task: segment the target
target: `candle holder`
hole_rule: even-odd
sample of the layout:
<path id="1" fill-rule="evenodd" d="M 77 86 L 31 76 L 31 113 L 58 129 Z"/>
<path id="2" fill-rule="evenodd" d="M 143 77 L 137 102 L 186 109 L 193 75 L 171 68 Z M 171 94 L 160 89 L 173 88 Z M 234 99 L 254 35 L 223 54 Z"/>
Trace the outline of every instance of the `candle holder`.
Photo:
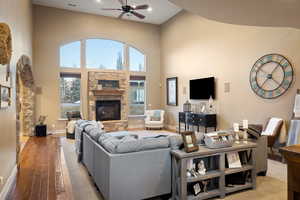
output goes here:
<path id="1" fill-rule="evenodd" d="M 248 127 L 248 120 L 243 120 L 243 142 L 245 143 L 249 143 L 247 142 L 248 138 L 248 131 L 247 133 Z"/>
<path id="2" fill-rule="evenodd" d="M 237 144 L 241 143 L 238 141 L 240 140 L 239 133 L 239 124 L 237 123 L 233 123 L 233 127 L 235 135 L 235 143 Z"/>

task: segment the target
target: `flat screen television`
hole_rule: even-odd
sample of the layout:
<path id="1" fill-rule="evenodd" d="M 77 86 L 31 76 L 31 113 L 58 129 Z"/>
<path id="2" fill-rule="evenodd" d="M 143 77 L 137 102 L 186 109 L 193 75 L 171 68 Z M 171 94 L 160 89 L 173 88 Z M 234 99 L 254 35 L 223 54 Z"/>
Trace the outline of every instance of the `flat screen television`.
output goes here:
<path id="1" fill-rule="evenodd" d="M 209 99 L 211 95 L 214 100 L 215 98 L 215 79 L 214 77 L 211 77 L 207 78 L 190 80 L 190 99 L 198 100 L 202 100 Z"/>

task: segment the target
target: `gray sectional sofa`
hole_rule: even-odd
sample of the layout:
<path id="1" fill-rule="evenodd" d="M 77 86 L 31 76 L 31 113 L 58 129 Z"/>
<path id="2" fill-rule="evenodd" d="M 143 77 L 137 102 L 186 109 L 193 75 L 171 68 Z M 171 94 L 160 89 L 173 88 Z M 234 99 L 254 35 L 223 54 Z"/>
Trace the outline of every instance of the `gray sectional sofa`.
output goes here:
<path id="1" fill-rule="evenodd" d="M 171 193 L 171 164 L 170 147 L 168 137 L 148 138 L 142 139 L 149 144 L 144 146 L 141 140 L 120 140 L 120 143 L 113 140 L 117 137 L 123 137 L 129 133 L 114 133 L 110 135 L 110 133 L 102 134 L 101 131 L 96 135 L 91 126 L 99 127 L 93 123 L 92 124 L 83 126 L 79 125 L 76 126 L 76 150 L 77 154 L 81 154 L 80 159 L 87 169 L 92 178 L 106 200 L 139 200 L 167 194 Z M 111 140 L 105 144 L 102 142 L 111 138 Z M 82 149 L 80 151 L 80 145 Z"/>
<path id="2" fill-rule="evenodd" d="M 107 151 L 86 133 L 83 133 L 83 157 L 82 161 L 87 168 L 97 186 L 106 200 L 139 200 L 156 196 L 171 193 L 171 168 L 170 149 L 168 148 L 159 149 L 144 151 L 121 154 L 112 154 Z"/>
<path id="3" fill-rule="evenodd" d="M 183 143 L 181 137 L 176 134 L 170 135 L 161 133 L 159 134 L 150 134 L 150 137 L 144 135 L 126 131 L 122 132 L 106 133 L 102 130 L 103 127 L 98 122 L 92 121 L 85 121 L 81 120 L 76 123 L 75 130 L 75 141 L 76 151 L 78 155 L 78 160 L 84 164 L 92 178 L 106 200 L 139 200 L 153 197 L 171 193 L 171 169 L 172 171 L 170 150 L 179 148 Z M 251 137 L 253 141 L 258 143 L 258 151 L 256 161 L 257 172 L 265 173 L 267 169 L 267 164 L 266 151 L 267 145 L 265 137 Z M 202 134 L 196 134 L 197 142 L 200 142 Z"/>

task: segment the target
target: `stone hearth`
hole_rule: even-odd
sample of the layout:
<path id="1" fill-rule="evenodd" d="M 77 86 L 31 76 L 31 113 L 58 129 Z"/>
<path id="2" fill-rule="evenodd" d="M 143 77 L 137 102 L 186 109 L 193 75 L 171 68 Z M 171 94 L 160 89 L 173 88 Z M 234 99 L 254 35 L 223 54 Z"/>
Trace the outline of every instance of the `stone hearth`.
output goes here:
<path id="1" fill-rule="evenodd" d="M 128 111 L 129 107 L 128 102 L 129 77 L 128 73 L 124 72 L 116 71 L 107 71 L 103 72 L 88 72 L 88 100 L 89 104 L 88 108 L 89 112 L 89 120 L 96 120 L 96 101 L 110 101 L 119 100 L 121 103 L 121 120 L 104 121 L 103 123 L 105 127 L 106 131 L 112 131 L 123 130 L 127 128 L 128 124 Z M 115 88 L 99 88 L 99 82 L 104 80 L 113 81 L 119 81 L 119 87 Z"/>

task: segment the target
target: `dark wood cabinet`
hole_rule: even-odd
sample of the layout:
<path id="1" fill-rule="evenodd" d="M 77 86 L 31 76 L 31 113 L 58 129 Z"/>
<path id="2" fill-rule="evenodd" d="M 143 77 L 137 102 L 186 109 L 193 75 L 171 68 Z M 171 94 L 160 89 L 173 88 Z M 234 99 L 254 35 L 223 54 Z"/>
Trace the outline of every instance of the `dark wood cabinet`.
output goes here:
<path id="1" fill-rule="evenodd" d="M 300 166 L 300 145 L 295 145 L 286 147 L 280 149 L 280 151 L 283 155 L 287 162 L 288 178 L 288 200 L 300 200 L 300 176 L 299 172 Z"/>
<path id="2" fill-rule="evenodd" d="M 47 126 L 45 125 L 36 125 L 35 128 L 35 135 L 38 137 L 46 137 L 47 135 Z"/>
<path id="3" fill-rule="evenodd" d="M 185 131 L 188 130 L 189 130 L 190 126 L 195 126 L 197 127 L 197 131 L 199 131 L 200 127 L 201 126 L 205 128 L 205 132 L 207 132 L 207 128 L 211 127 L 214 128 L 215 131 L 217 127 L 217 123 L 216 114 L 202 114 L 187 112 L 179 112 L 179 133 L 181 130 L 181 124 L 183 123 L 185 127 Z"/>

